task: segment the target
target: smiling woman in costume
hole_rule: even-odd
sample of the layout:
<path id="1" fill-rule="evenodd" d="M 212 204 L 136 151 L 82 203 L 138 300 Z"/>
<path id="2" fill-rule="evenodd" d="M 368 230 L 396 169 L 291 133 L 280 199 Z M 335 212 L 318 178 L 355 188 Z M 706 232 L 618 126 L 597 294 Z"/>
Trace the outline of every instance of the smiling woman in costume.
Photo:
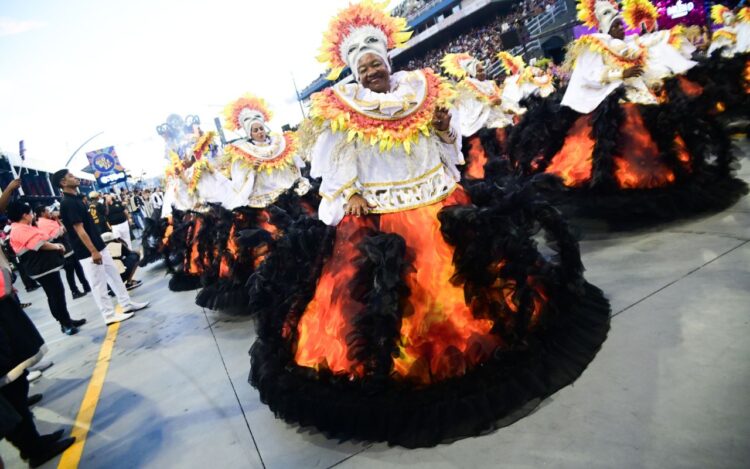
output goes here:
<path id="1" fill-rule="evenodd" d="M 314 214 L 317 205 L 315 198 L 307 196 L 311 186 L 309 181 L 301 175 L 300 168 L 304 167 L 304 163 L 297 154 L 297 143 L 295 134 L 291 132 L 280 134 L 270 133 L 267 124 L 272 115 L 264 100 L 248 94 L 229 104 L 225 110 L 225 127 L 232 131 L 244 131 L 245 137 L 235 140 L 224 147 L 224 157 L 231 176 L 231 188 L 224 187 L 225 191 L 233 193 L 232 213 L 224 215 L 217 226 L 217 246 L 218 257 L 214 267 L 219 281 L 205 282 L 195 301 L 198 305 L 212 309 L 231 310 L 244 309 L 248 301 L 245 285 L 248 278 L 265 257 L 275 238 L 279 236 L 290 222 L 306 214 Z"/>
<path id="2" fill-rule="evenodd" d="M 348 64 L 357 82 L 336 85 L 313 96 L 311 114 L 319 135 L 311 155 L 312 175 L 321 177 L 320 221 L 303 219 L 292 225 L 251 280 L 251 310 L 258 312 L 258 337 L 251 350 L 251 383 L 276 415 L 288 421 L 313 426 L 334 437 L 384 441 L 409 447 L 426 446 L 490 430 L 499 419 L 533 399 L 543 398 L 575 380 L 593 358 L 608 331 L 609 304 L 600 291 L 583 280 L 577 245 L 554 210 L 521 191 L 499 196 L 490 208 L 477 209 L 459 184 L 457 165 L 461 163 L 459 123 L 449 106 L 455 92 L 430 69 L 391 73 L 387 51 L 406 42 L 405 19 L 390 17 L 380 5 L 367 1 L 346 8 L 329 24 L 322 55 L 335 74 Z M 554 261 L 541 256 L 530 236 L 539 226 L 551 236 L 560 257 Z"/>

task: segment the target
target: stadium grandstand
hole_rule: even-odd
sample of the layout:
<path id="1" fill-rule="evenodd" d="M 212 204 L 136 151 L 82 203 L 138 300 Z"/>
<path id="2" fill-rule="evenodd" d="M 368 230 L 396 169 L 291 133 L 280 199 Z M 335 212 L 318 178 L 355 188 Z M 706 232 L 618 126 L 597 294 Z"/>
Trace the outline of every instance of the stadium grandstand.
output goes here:
<path id="1" fill-rule="evenodd" d="M 446 53 L 468 52 L 489 64 L 488 72 L 492 78 L 499 74 L 500 66 L 494 55 L 501 50 L 509 50 L 516 55 L 523 55 L 526 60 L 536 57 L 547 56 L 559 63 L 563 58 L 565 45 L 572 39 L 576 13 L 574 0 L 405 0 L 392 10 L 395 14 L 406 18 L 414 34 L 404 48 L 396 50 L 391 56 L 394 71 L 430 67 L 439 71 L 439 62 Z M 300 100 L 305 101 L 314 93 L 327 87 L 334 83 L 325 78 L 329 73 L 325 72 L 299 93 Z M 346 82 L 352 79 L 349 71 L 345 70 L 339 80 Z"/>

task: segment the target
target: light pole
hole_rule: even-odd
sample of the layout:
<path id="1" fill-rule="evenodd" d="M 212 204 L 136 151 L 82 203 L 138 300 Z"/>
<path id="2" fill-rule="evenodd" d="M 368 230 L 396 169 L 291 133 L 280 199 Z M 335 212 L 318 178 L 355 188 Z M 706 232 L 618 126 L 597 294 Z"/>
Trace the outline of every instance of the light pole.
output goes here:
<path id="1" fill-rule="evenodd" d="M 101 131 L 92 136 L 82 143 L 71 155 L 65 165 L 66 169 L 76 154 L 88 143 L 95 138 L 103 133 L 105 131 Z"/>

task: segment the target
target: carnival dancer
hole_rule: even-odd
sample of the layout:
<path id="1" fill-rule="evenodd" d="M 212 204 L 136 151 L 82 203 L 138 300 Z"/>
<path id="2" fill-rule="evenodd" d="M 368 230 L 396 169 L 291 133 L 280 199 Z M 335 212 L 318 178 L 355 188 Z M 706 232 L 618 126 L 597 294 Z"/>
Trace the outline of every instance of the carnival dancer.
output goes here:
<path id="1" fill-rule="evenodd" d="M 196 116 L 190 115 L 184 118 L 177 114 L 170 114 L 163 123 L 156 127 L 157 133 L 164 139 L 167 164 L 164 181 L 165 187 L 162 203 L 164 210 L 155 210 L 156 218 L 146 219 L 142 239 L 143 256 L 139 265 L 143 266 L 160 259 L 164 258 L 170 272 L 182 264 L 186 248 L 183 236 L 187 232 L 187 224 L 182 224 L 182 218 L 186 211 L 193 208 L 196 202 L 188 191 L 189 182 L 184 175 L 185 170 L 191 164 L 187 155 L 196 142 L 195 134 L 201 135 L 200 128 L 200 119 Z M 169 247 L 169 239 L 179 235 L 180 239 L 174 239 L 176 246 Z M 178 228 L 175 233 L 175 223 Z"/>
<path id="2" fill-rule="evenodd" d="M 712 5 L 711 12 L 711 18 L 714 24 L 722 26 L 712 34 L 711 44 L 708 49 L 708 55 L 712 55 L 716 51 L 720 51 L 721 56 L 728 59 L 733 57 L 738 53 L 748 52 L 748 49 L 743 50 L 738 47 L 738 33 L 737 16 L 731 8 L 721 4 Z"/>
<path id="3" fill-rule="evenodd" d="M 706 83 L 709 99 L 716 103 L 717 112 L 721 114 L 730 126 L 733 121 L 747 121 L 750 117 L 750 8 L 746 7 L 741 8 L 737 16 L 734 11 L 723 5 L 718 4 L 711 7 L 711 18 L 714 23 L 722 26 L 712 34 L 712 41 L 708 51 L 709 56 L 706 62 L 696 73 L 696 80 Z"/>
<path id="4" fill-rule="evenodd" d="M 541 98 L 546 98 L 555 91 L 553 76 L 537 65 L 537 59 L 532 59 L 528 66 L 521 57 L 512 55 L 506 51 L 501 51 L 497 55 L 505 72 L 508 76 L 503 83 L 502 99 L 504 108 L 512 112 L 519 117 L 525 113 L 526 109 L 522 102 L 532 96 L 537 96 Z"/>
<path id="5" fill-rule="evenodd" d="M 504 147 L 506 127 L 513 123 L 513 116 L 502 109 L 501 90 L 494 80 L 487 79 L 483 63 L 467 53 L 450 53 L 443 58 L 441 64 L 445 72 L 458 81 L 456 85 L 457 96 L 454 103 L 454 110 L 460 123 L 460 132 L 464 138 L 462 147 L 466 164 L 463 170 L 465 179 L 484 179 L 486 165 L 492 160 L 492 166 L 499 166 L 502 173 L 503 160 L 507 160 Z"/>
<path id="6" fill-rule="evenodd" d="M 199 131 L 192 147 L 187 151 L 179 177 L 175 178 L 174 194 L 179 197 L 179 191 L 187 190 L 187 198 L 192 204 L 182 218 L 185 240 L 185 253 L 182 266 L 173 273 L 169 283 L 169 288 L 174 291 L 185 291 L 200 288 L 202 284 L 211 283 L 216 277 L 211 268 L 217 253 L 215 237 L 216 233 L 215 228 L 224 207 L 229 207 L 236 198 L 229 180 L 210 159 L 209 155 L 215 150 L 214 141 L 216 133 Z M 173 238 L 183 235 L 177 230 L 173 230 Z M 178 241 L 170 239 L 170 243 L 179 245 Z"/>
<path id="7" fill-rule="evenodd" d="M 554 210 L 519 191 L 499 198 L 492 208 L 477 209 L 459 184 L 460 126 L 450 105 L 455 92 L 430 69 L 392 73 L 387 51 L 407 41 L 406 19 L 389 17 L 382 4 L 368 1 L 347 7 L 330 23 L 320 57 L 330 64 L 333 78 L 347 64 L 357 81 L 332 87 L 312 96 L 311 117 L 320 134 L 312 153 L 312 174 L 322 176 L 320 221 L 304 218 L 292 225 L 251 280 L 251 309 L 259 314 L 258 338 L 251 349 L 251 382 L 276 415 L 288 421 L 314 426 L 332 437 L 384 441 L 409 447 L 434 445 L 446 440 L 479 434 L 493 427 L 499 419 L 531 399 L 544 397 L 575 380 L 590 362 L 607 334 L 609 305 L 600 291 L 583 280 L 577 246 Z M 554 264 L 540 255 L 530 237 L 536 219 L 562 244 L 562 264 Z"/>
<path id="8" fill-rule="evenodd" d="M 535 144 L 531 132 L 513 149 L 521 155 L 522 166 L 529 175 L 543 172 L 558 176 L 567 189 L 564 194 L 572 206 L 585 214 L 604 217 L 616 224 L 649 221 L 655 218 L 672 218 L 704 210 L 722 209 L 734 203 L 746 189 L 746 184 L 730 175 L 733 154 L 729 151 L 718 152 L 710 163 L 705 148 L 712 144 L 711 134 L 680 132 L 680 122 L 686 118 L 659 106 L 660 100 L 643 78 L 648 62 L 647 52 L 634 41 L 624 41 L 624 25 L 616 3 L 605 0 L 580 0 L 579 19 L 589 26 L 599 28 L 599 33 L 581 37 L 570 47 L 566 61 L 572 69 L 571 79 L 561 103 L 561 112 L 549 118 L 556 124 L 554 137 Z M 659 123 L 665 119 L 672 121 L 669 125 L 660 127 Z M 564 138 L 557 132 L 566 128 Z M 702 116 L 689 116 L 698 120 Z"/>
<path id="9" fill-rule="evenodd" d="M 233 141 L 224 147 L 224 159 L 230 175 L 233 200 L 223 205 L 234 212 L 222 215 L 217 234 L 216 245 L 218 252 L 213 272 L 219 277 L 217 282 L 204 282 L 205 287 L 199 293 L 196 300 L 198 305 L 212 309 L 235 310 L 245 310 L 248 300 L 245 284 L 249 276 L 262 261 L 272 244 L 273 240 L 281 234 L 288 223 L 306 213 L 313 214 L 318 204 L 307 196 L 311 186 L 309 181 L 301 175 L 300 169 L 306 165 L 299 156 L 297 139 L 293 131 L 281 134 L 271 133 L 268 124 L 272 115 L 265 101 L 261 98 L 247 94 L 228 105 L 224 112 L 225 127 L 233 132 L 243 131 L 245 136 Z"/>
<path id="10" fill-rule="evenodd" d="M 625 39 L 634 41 L 637 46 L 647 50 L 644 61 L 643 79 L 649 84 L 659 84 L 668 77 L 685 73 L 698 63 L 683 56 L 681 39 L 682 27 L 675 30 L 658 30 L 658 9 L 648 0 L 624 0 L 622 10 L 622 18 L 629 29 L 637 29 L 642 33 L 629 36 Z"/>

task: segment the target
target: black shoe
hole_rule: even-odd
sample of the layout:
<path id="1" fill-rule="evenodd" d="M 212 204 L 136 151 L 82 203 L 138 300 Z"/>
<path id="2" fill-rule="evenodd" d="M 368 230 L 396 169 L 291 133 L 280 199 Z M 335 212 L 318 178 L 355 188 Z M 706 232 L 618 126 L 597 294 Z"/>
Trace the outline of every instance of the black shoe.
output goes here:
<path id="1" fill-rule="evenodd" d="M 42 400 L 43 396 L 43 394 L 39 393 L 41 394 L 36 394 L 32 395 L 27 398 L 27 405 L 30 407 L 36 404 Z"/>
<path id="2" fill-rule="evenodd" d="M 59 430 L 50 434 L 40 436 L 37 442 L 37 446 L 44 448 L 48 446 L 57 442 L 64 434 L 64 429 Z M 29 460 L 29 455 L 25 451 L 21 451 L 20 455 L 23 460 Z"/>
<path id="3" fill-rule="evenodd" d="M 40 449 L 29 457 L 29 465 L 33 468 L 39 467 L 46 462 L 55 457 L 63 452 L 76 442 L 74 437 L 70 437 L 62 440 L 56 441 Z"/>
<path id="4" fill-rule="evenodd" d="M 86 292 L 76 291 L 77 292 L 73 292 L 72 295 L 73 299 L 77 299 L 85 296 L 86 294 Z"/>
<path id="5" fill-rule="evenodd" d="M 26 292 L 32 292 L 40 288 L 41 286 L 37 284 L 37 285 L 29 287 L 26 288 Z"/>
<path id="6" fill-rule="evenodd" d="M 142 281 L 138 280 L 134 280 L 132 281 L 131 281 L 126 284 L 126 289 L 128 290 L 132 290 L 142 285 Z"/>
<path id="7" fill-rule="evenodd" d="M 83 325 L 86 324 L 87 320 L 85 319 L 78 319 L 76 320 L 71 320 L 71 325 L 74 327 L 78 328 Z"/>
<path id="8" fill-rule="evenodd" d="M 61 331 L 65 334 L 70 336 L 74 335 L 78 333 L 78 328 L 75 326 L 71 324 L 67 325 L 61 325 Z"/>

